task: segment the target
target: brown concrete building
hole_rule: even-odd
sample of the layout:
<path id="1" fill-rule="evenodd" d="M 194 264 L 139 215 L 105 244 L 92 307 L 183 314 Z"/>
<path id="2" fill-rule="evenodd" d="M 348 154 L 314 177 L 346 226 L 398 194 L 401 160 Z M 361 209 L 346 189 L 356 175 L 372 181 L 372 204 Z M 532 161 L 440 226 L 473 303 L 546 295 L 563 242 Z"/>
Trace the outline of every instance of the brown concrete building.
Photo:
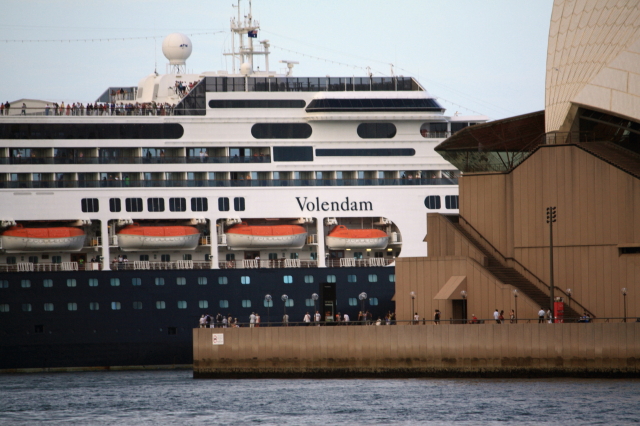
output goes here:
<path id="1" fill-rule="evenodd" d="M 552 14 L 547 64 L 546 107 L 544 111 L 492 122 L 464 129 L 442 143 L 437 150 L 464 173 L 460 181 L 460 216 L 427 215 L 426 257 L 397 259 L 396 306 L 399 319 L 410 319 L 412 299 L 409 292 L 415 292 L 414 309 L 420 316 L 431 320 L 435 308 L 443 312 L 442 318 L 492 318 L 493 309 L 505 310 L 505 317 L 517 302 L 512 290 L 518 289 L 518 318 L 536 318 L 538 309 L 550 306 L 550 236 L 546 207 L 557 207 L 557 220 L 553 225 L 553 272 L 555 295 L 570 305 L 567 314 L 575 317 L 586 311 L 598 318 L 623 317 L 626 303 L 628 317 L 640 317 L 640 118 L 640 1 L 556 1 Z"/>

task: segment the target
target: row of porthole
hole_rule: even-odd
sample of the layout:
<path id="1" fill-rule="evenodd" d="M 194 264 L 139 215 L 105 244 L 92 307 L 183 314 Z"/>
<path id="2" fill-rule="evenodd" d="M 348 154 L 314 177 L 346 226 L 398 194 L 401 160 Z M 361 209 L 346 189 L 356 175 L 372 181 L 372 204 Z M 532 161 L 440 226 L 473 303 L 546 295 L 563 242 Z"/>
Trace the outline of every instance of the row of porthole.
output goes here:
<path id="1" fill-rule="evenodd" d="M 96 287 L 100 284 L 97 278 L 88 278 L 88 285 L 91 287 Z M 240 276 L 240 283 L 243 285 L 249 285 L 251 280 L 250 276 Z M 32 284 L 30 279 L 24 279 L 20 282 L 22 288 L 30 288 Z M 293 276 L 284 274 L 283 279 L 284 284 L 293 284 Z M 43 287 L 48 288 L 53 287 L 53 279 L 43 279 Z M 67 287 L 77 287 L 77 280 L 71 278 L 66 280 Z M 110 278 L 110 285 L 115 287 L 120 286 L 120 278 Z M 176 285 L 186 285 L 186 277 L 176 277 Z M 197 277 L 198 285 L 207 285 L 208 282 L 207 277 Z M 165 279 L 161 277 L 155 277 L 155 285 L 161 286 L 165 284 Z M 369 282 L 378 282 L 377 274 L 368 274 L 367 278 Z M 222 276 L 218 278 L 218 284 L 223 285 L 228 284 L 228 277 Z M 307 275 L 303 278 L 305 283 L 314 283 L 314 275 Z M 327 275 L 326 283 L 336 283 L 336 275 Z M 141 278 L 132 278 L 132 286 L 141 286 L 142 281 Z M 0 280 L 0 289 L 4 289 L 9 287 L 9 282 L 6 280 Z M 347 282 L 357 282 L 357 275 L 347 275 Z M 389 282 L 395 282 L 395 274 L 389 274 Z"/>
<path id="2" fill-rule="evenodd" d="M 436 195 L 426 196 L 424 203 L 427 209 L 441 209 L 441 197 Z M 445 198 L 445 209 L 459 209 L 459 196 L 455 196 L 447 195 Z"/>

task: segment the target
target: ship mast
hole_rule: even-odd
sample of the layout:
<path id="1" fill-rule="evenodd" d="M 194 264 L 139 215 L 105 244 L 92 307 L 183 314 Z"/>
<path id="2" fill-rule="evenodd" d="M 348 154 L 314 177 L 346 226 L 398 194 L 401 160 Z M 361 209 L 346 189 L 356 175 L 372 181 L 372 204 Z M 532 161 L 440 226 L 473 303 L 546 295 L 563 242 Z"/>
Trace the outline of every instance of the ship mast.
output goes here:
<path id="1" fill-rule="evenodd" d="M 228 53 L 224 53 L 225 56 L 231 56 L 232 60 L 232 73 L 237 74 L 240 70 L 240 66 L 244 63 L 248 63 L 253 71 L 253 65 L 254 55 L 265 55 L 266 72 L 269 73 L 269 63 L 268 59 L 269 51 L 269 45 L 268 40 L 260 41 L 264 48 L 260 50 L 255 50 L 252 39 L 257 37 L 257 33 L 260 28 L 259 22 L 253 19 L 252 12 L 252 2 L 249 0 L 249 12 L 246 16 L 242 17 L 240 4 L 242 0 L 238 0 L 237 5 L 232 6 L 238 9 L 238 14 L 237 18 L 231 18 L 230 27 L 232 34 L 232 51 Z M 236 35 L 238 38 L 238 47 L 236 51 Z M 248 45 L 245 45 L 245 35 L 248 39 Z M 239 61 L 236 66 L 236 59 Z M 253 37 L 249 36 L 251 34 L 255 35 Z"/>

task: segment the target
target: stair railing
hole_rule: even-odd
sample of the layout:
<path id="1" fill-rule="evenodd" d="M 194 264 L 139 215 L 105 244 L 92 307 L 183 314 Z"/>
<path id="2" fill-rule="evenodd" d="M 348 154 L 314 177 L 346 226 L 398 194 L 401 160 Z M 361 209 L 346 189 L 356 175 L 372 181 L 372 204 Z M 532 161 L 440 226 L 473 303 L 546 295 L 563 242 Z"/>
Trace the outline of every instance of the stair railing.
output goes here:
<path id="1" fill-rule="evenodd" d="M 461 220 L 466 228 L 472 230 L 471 234 L 475 238 L 482 244 L 485 245 L 486 250 L 488 245 L 494 252 L 494 257 L 505 267 L 510 267 L 514 269 L 535 285 L 549 296 L 551 287 L 516 259 L 511 257 L 507 258 L 496 248 L 461 215 L 459 215 L 459 220 Z M 571 305 L 576 305 L 580 308 L 579 310 L 573 309 L 577 312 L 582 311 L 587 313 L 593 318 L 597 317 L 573 297 L 570 297 L 561 287 L 554 287 L 554 290 L 563 293 L 565 302 L 571 309 Z"/>

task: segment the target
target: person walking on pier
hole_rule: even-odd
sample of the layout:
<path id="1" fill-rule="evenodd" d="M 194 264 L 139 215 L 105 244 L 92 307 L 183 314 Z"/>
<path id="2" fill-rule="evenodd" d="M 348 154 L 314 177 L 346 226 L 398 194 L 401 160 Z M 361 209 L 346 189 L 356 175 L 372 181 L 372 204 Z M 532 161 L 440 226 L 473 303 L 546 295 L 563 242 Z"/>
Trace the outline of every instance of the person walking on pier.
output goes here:
<path id="1" fill-rule="evenodd" d="M 538 323 L 544 323 L 545 312 L 543 308 L 541 307 L 538 313 L 539 318 Z"/>
<path id="2" fill-rule="evenodd" d="M 200 328 L 205 328 L 206 322 L 206 320 L 205 315 L 202 315 L 199 321 Z"/>
<path id="3" fill-rule="evenodd" d="M 493 312 L 494 319 L 498 325 L 499 323 L 500 325 L 500 318 L 499 320 L 500 314 L 498 310 L 499 309 L 495 309 L 494 314 Z"/>
<path id="4" fill-rule="evenodd" d="M 283 316 L 283 321 L 282 321 L 284 326 L 288 326 L 289 319 L 289 315 L 285 313 Z"/>
<path id="5" fill-rule="evenodd" d="M 307 312 L 304 317 L 303 320 L 304 324 L 308 326 L 311 320 L 311 318 L 309 312 Z"/>
<path id="6" fill-rule="evenodd" d="M 350 318 L 349 316 L 346 312 L 343 316 L 343 323 L 344 321 L 345 325 L 349 325 L 348 322 L 349 324 Z"/>
<path id="7" fill-rule="evenodd" d="M 256 317 L 254 312 L 253 311 L 249 317 L 250 328 L 254 328 L 256 320 Z"/>
<path id="8" fill-rule="evenodd" d="M 315 321 L 318 326 L 320 326 L 321 317 L 321 313 L 320 315 L 319 311 L 316 311 L 315 316 Z"/>
<path id="9" fill-rule="evenodd" d="M 434 313 L 434 324 L 438 325 L 440 322 L 440 318 L 441 314 L 439 310 L 437 308 Z"/>

